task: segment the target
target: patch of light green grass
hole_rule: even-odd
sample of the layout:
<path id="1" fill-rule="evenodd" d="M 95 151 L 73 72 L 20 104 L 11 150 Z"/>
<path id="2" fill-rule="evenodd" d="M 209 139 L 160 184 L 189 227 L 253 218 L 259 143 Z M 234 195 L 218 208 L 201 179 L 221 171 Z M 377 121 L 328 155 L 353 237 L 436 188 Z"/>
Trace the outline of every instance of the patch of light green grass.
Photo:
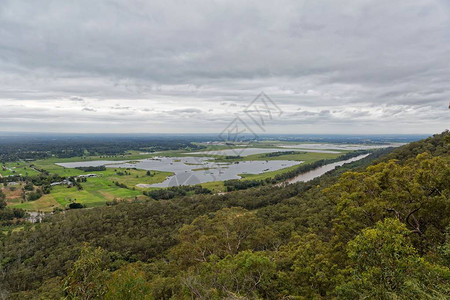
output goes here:
<path id="1" fill-rule="evenodd" d="M 21 162 L 14 162 L 12 163 L 0 164 L 0 173 L 2 176 L 17 175 L 22 174 L 22 176 L 32 176 L 40 174 L 32 168 L 30 166 L 31 163 Z"/>

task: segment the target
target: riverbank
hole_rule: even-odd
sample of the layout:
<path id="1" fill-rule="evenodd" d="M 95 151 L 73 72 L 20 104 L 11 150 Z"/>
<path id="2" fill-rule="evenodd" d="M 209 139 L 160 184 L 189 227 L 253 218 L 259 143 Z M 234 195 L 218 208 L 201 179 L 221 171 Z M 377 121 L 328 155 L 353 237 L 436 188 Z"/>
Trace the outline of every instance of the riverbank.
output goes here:
<path id="1" fill-rule="evenodd" d="M 306 182 L 314 179 L 321 176 L 330 171 L 345 164 L 354 162 L 362 159 L 365 158 L 371 154 L 369 153 L 365 154 L 363 154 L 349 159 L 333 163 L 327 164 L 325 165 L 298 175 L 285 181 L 276 184 L 276 186 L 281 186 L 287 184 L 291 184 L 299 182 Z"/>

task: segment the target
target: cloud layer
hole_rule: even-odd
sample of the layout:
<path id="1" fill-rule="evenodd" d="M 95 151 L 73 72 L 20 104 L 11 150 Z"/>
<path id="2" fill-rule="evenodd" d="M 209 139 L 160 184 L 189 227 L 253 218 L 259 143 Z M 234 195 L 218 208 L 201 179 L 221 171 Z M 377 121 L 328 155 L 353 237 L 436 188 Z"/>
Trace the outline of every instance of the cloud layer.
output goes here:
<path id="1" fill-rule="evenodd" d="M 445 0 L 413 0 L 392 2 L 387 0 L 339 1 L 138 1 L 134 0 L 88 1 L 2 0 L 0 7 L 0 131 L 119 132 L 219 132 L 263 90 L 283 109 L 283 115 L 267 123 L 267 132 L 294 133 L 432 133 L 449 128 L 450 70 L 450 3 Z"/>

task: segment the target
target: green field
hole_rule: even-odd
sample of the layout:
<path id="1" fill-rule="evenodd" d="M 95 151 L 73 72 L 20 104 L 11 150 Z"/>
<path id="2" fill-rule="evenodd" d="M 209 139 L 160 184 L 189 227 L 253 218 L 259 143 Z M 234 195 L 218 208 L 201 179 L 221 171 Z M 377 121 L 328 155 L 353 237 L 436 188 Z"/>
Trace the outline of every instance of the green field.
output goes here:
<path id="1" fill-rule="evenodd" d="M 64 208 L 71 202 L 77 202 L 90 207 L 103 206 L 107 201 L 118 200 L 132 200 L 136 197 L 140 198 L 144 198 L 141 189 L 135 187 L 138 183 L 151 184 L 164 181 L 166 177 L 172 175 L 172 172 L 151 171 L 152 176 L 147 176 L 145 170 L 121 169 L 116 169 L 108 168 L 106 171 L 92 172 L 100 176 L 96 178 L 88 178 L 86 183 L 82 183 L 83 190 L 78 191 L 77 187 L 57 186 L 53 187 L 51 193 L 42 197 L 38 200 L 29 202 L 22 203 L 19 201 L 11 201 L 10 206 L 33 211 L 51 211 L 55 208 Z M 65 171 L 63 173 L 58 165 L 55 173 L 73 176 L 86 173 L 80 170 L 74 169 L 67 169 L 61 168 Z M 118 186 L 113 182 L 118 182 L 125 185 L 129 188 L 123 188 Z M 118 175 L 117 172 L 127 172 L 127 175 Z M 56 170 L 51 167 L 50 170 Z"/>
<path id="2" fill-rule="evenodd" d="M 19 162 L 15 162 L 13 163 L 0 164 L 0 175 L 5 176 L 5 177 L 11 175 L 17 175 L 21 174 L 24 176 L 32 176 L 40 174 L 28 165 L 30 165 L 30 163 Z"/>
<path id="3" fill-rule="evenodd" d="M 96 171 L 88 172 L 99 175 L 95 178 L 88 178 L 86 182 L 81 183 L 83 189 L 79 191 L 76 187 L 54 186 L 49 194 L 43 196 L 38 200 L 24 203 L 21 196 L 15 191 L 14 197 L 10 196 L 8 204 L 13 207 L 17 207 L 32 211 L 51 211 L 56 208 L 66 208 L 72 202 L 81 203 L 87 207 L 93 207 L 105 205 L 107 201 L 119 200 L 130 201 L 137 199 L 145 199 L 143 191 L 158 188 L 141 188 L 135 185 L 140 184 L 151 184 L 163 182 L 169 176 L 173 175 L 173 172 L 152 171 L 149 177 L 146 170 L 142 170 L 118 168 L 108 168 L 104 171 Z M 61 158 L 52 158 L 30 162 L 9 163 L 0 171 L 3 176 L 14 174 L 12 170 L 18 174 L 39 175 L 33 168 L 46 170 L 51 174 L 56 174 L 66 177 L 84 175 L 88 173 L 81 170 L 59 166 L 55 163 L 102 160 L 119 161 L 133 161 L 158 156 L 166 156 L 170 157 L 181 156 L 205 156 L 203 155 L 193 155 L 185 150 L 178 150 L 155 153 L 143 153 L 135 151 L 129 151 L 126 155 Z M 229 159 L 224 156 L 211 156 L 215 162 L 229 162 L 265 160 L 288 160 L 301 161 L 305 164 L 314 162 L 318 160 L 335 158 L 345 153 L 345 151 L 338 153 L 323 153 L 303 152 L 299 150 L 294 153 L 282 154 L 275 156 L 269 156 L 264 153 Z M 275 171 L 258 174 L 239 174 L 243 179 L 263 180 L 294 169 L 298 166 L 293 166 Z M 222 181 L 202 183 L 202 186 L 209 189 L 215 193 L 222 193 L 225 189 Z M 277 148 L 278 142 L 253 143 L 250 147 L 267 148 Z M 228 145 L 209 146 L 204 150 L 230 149 Z M 200 171 L 207 169 L 200 167 L 194 170 Z"/>

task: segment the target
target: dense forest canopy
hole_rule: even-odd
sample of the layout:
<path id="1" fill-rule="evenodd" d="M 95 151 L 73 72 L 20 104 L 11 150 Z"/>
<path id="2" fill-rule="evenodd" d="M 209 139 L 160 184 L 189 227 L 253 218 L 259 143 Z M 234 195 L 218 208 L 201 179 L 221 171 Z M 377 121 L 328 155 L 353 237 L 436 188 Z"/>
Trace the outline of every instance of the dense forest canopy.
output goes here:
<path id="1" fill-rule="evenodd" d="M 279 187 L 268 185 L 217 195 L 200 193 L 184 197 L 182 192 L 168 200 L 154 200 L 143 203 L 122 203 L 114 206 L 57 213 L 39 224 L 28 224 L 21 230 L 11 230 L 1 236 L 0 255 L 0 295 L 9 299 L 178 299 L 408 299 L 449 299 L 450 292 L 450 132 L 446 132 L 402 147 L 380 157 L 374 155 L 357 162 L 346 165 L 312 181 Z"/>

